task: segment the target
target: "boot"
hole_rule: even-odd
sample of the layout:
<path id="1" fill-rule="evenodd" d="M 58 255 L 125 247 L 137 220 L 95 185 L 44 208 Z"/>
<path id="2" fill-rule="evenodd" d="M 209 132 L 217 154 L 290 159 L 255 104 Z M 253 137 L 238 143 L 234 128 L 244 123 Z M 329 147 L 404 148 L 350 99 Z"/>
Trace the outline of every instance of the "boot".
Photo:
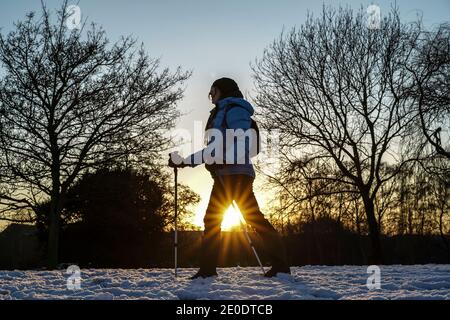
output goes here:
<path id="1" fill-rule="evenodd" d="M 213 270 L 207 271 L 200 269 L 199 269 L 197 273 L 189 279 L 193 280 L 199 278 L 206 278 L 216 276 L 218 275 L 216 271 L 211 271 Z"/>
<path id="2" fill-rule="evenodd" d="M 220 233 L 214 232 L 216 233 L 205 232 L 202 240 L 200 256 L 200 268 L 196 274 L 190 279 L 213 277 L 211 276 L 217 276 L 217 271 L 216 271 L 219 249 L 220 251 L 220 242 L 221 237 Z"/>
<path id="3" fill-rule="evenodd" d="M 272 267 L 269 271 L 265 273 L 264 277 L 273 277 L 277 275 L 277 273 L 283 273 L 290 274 L 290 270 L 289 266 L 287 262 L 286 251 L 281 239 L 280 235 L 276 232 L 267 232 L 269 233 L 262 234 L 262 236 L 266 250 L 272 263 Z"/>
<path id="4" fill-rule="evenodd" d="M 272 268 L 264 274 L 264 277 L 273 278 L 271 277 L 276 277 L 278 273 L 280 273 L 291 274 L 290 269 L 288 266 L 281 267 L 279 266 L 272 266 Z"/>

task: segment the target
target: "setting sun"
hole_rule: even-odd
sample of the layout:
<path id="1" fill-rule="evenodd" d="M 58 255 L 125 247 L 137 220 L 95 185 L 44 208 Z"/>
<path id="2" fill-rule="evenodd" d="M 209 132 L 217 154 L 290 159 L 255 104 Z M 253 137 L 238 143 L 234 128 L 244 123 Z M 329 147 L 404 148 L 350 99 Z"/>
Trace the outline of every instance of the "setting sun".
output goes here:
<path id="1" fill-rule="evenodd" d="M 235 227 L 239 226 L 240 224 L 240 218 L 242 217 L 240 212 L 239 209 L 235 210 L 234 209 L 232 205 L 230 205 L 230 206 L 226 211 L 224 214 L 223 220 L 221 225 L 221 229 L 224 231 L 229 231 Z M 205 213 L 205 207 L 204 209 L 202 205 L 200 205 L 197 211 L 197 213 L 195 219 L 195 225 L 196 225 L 203 228 L 203 217 Z"/>
<path id="2" fill-rule="evenodd" d="M 232 207 L 234 206 L 230 206 L 227 210 L 224 215 L 224 218 L 222 222 L 222 230 L 226 231 L 230 230 L 234 227 L 239 226 L 240 224 L 241 213 L 240 212 L 238 208 L 237 211 Z"/>

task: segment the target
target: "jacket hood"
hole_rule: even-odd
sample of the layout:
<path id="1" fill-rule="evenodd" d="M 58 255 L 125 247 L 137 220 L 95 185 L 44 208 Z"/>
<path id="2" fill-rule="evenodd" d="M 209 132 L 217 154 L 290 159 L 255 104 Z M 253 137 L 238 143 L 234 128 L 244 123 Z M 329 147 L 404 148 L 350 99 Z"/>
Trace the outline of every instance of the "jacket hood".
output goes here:
<path id="1" fill-rule="evenodd" d="M 243 108 L 249 112 L 249 113 L 251 117 L 254 113 L 254 109 L 250 103 L 244 99 L 242 98 L 233 97 L 229 97 L 218 101 L 217 105 L 219 109 L 221 109 L 225 107 L 226 105 L 231 104 L 235 104 L 239 105 Z"/>

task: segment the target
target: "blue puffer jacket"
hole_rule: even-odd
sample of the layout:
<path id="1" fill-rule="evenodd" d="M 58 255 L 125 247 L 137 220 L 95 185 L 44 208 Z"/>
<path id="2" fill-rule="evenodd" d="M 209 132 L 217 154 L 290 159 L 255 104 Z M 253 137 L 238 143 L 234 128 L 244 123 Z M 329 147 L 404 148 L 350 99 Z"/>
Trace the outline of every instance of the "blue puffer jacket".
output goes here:
<path id="1" fill-rule="evenodd" d="M 237 129 L 248 130 L 251 126 L 251 117 L 254 113 L 254 109 L 250 103 L 243 98 L 229 97 L 218 101 L 215 108 L 211 112 L 216 112 L 211 128 L 217 129 L 221 131 L 224 138 L 226 133 L 226 129 Z M 249 145 L 245 144 L 245 163 L 240 164 L 236 163 L 216 167 L 218 168 L 210 167 L 209 169 L 213 178 L 217 176 L 241 174 L 255 177 L 255 172 L 249 156 Z M 194 167 L 199 164 L 193 164 L 195 159 L 202 159 L 202 163 L 204 161 L 203 157 L 200 157 L 199 153 L 203 154 L 207 148 L 204 149 L 189 156 L 190 160 Z M 234 154 L 234 158 L 237 159 L 237 146 L 234 146 L 234 149 L 227 149 L 226 153 L 233 152 Z M 230 108 L 228 107 L 232 104 L 237 106 Z M 212 141 L 208 140 L 208 146 Z"/>

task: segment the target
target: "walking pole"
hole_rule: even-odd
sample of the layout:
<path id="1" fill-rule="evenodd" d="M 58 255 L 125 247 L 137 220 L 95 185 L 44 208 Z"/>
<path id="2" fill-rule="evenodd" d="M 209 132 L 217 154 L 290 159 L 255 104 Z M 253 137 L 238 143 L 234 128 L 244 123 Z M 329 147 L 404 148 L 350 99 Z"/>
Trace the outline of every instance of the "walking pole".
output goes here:
<path id="1" fill-rule="evenodd" d="M 175 219 L 174 223 L 175 227 L 174 236 L 174 268 L 175 276 L 176 278 L 178 273 L 177 266 L 177 251 L 178 243 L 177 224 L 177 216 L 178 212 L 177 199 L 177 167 L 174 167 L 174 171 L 175 189 L 174 201 L 175 205 Z"/>
<path id="2" fill-rule="evenodd" d="M 248 233 L 247 229 L 242 220 L 242 218 L 240 214 L 239 217 L 241 227 L 244 231 L 246 238 L 249 243 L 256 258 L 262 271 L 263 275 L 265 275 L 265 271 L 258 254 L 250 237 Z M 218 175 L 219 180 L 225 191 L 226 192 L 227 192 L 226 188 L 221 176 Z M 233 209 L 234 207 L 235 212 L 239 214 L 240 211 L 237 210 L 237 205 L 233 199 L 232 203 Z"/>
<path id="3" fill-rule="evenodd" d="M 248 233 L 246 225 L 243 223 L 241 215 L 239 215 L 240 224 L 242 229 L 243 229 L 248 242 L 251 247 L 256 258 L 262 271 L 263 275 L 265 275 L 265 271 L 261 261 L 253 243 Z M 236 212 L 239 214 L 239 212 L 237 209 L 237 205 L 234 200 L 233 200 L 232 204 L 235 211 Z"/>

